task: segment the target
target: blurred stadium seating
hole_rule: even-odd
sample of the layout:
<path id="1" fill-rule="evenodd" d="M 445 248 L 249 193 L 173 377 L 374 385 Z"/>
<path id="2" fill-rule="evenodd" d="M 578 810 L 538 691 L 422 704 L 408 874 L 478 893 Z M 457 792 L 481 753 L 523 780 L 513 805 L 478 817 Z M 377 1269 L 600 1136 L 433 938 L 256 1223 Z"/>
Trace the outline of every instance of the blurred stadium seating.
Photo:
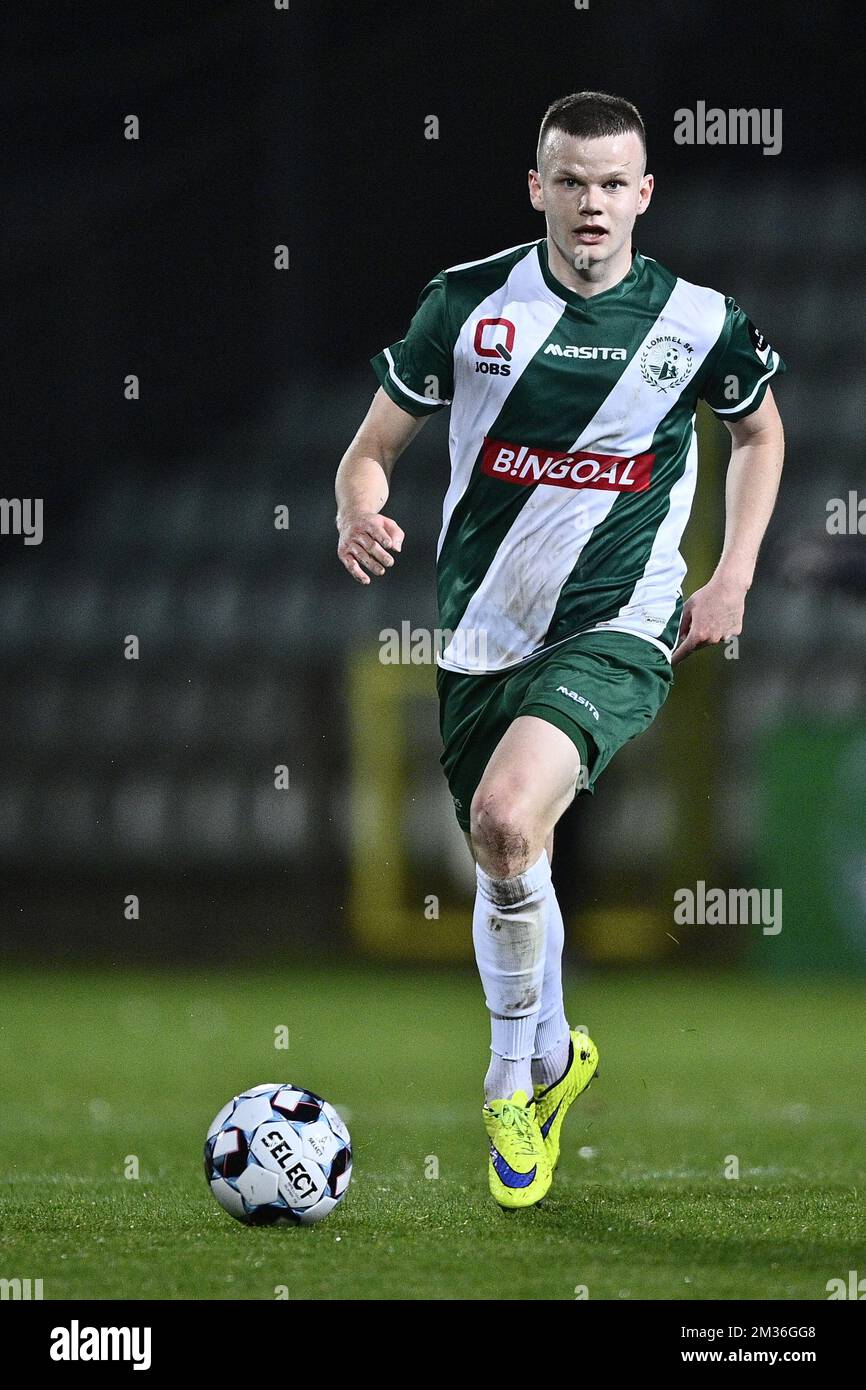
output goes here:
<path id="1" fill-rule="evenodd" d="M 10 951 L 172 951 L 206 957 L 242 923 L 249 951 L 274 951 L 292 942 L 340 942 L 352 917 L 353 836 L 364 792 L 352 783 L 351 669 L 384 627 L 436 627 L 432 560 L 447 472 L 447 420 L 433 420 L 398 467 L 392 509 L 409 536 L 398 571 L 363 593 L 349 582 L 334 557 L 332 475 L 376 385 L 364 360 L 382 341 L 363 341 L 363 295 L 337 372 L 265 370 L 278 352 L 292 352 L 284 327 L 314 321 L 309 270 L 265 310 L 261 278 L 210 280 L 205 260 L 250 264 L 252 234 L 274 239 L 267 203 L 286 174 L 286 154 L 268 114 L 302 100 L 314 78 L 306 72 L 286 94 L 284 67 L 258 53 L 263 90 L 256 129 L 240 128 L 220 107 L 202 147 L 142 148 L 147 177 L 94 180 L 88 154 L 63 179 L 64 198 L 83 190 L 69 264 L 55 270 L 43 260 L 48 223 L 38 198 L 19 186 L 9 233 L 8 275 L 37 270 L 39 309 L 57 323 L 57 356 L 82 346 L 82 380 L 62 380 L 44 422 L 46 543 L 27 550 L 8 538 L 0 551 L 0 845 L 3 941 Z M 798 583 L 786 559 L 801 539 L 823 535 L 827 499 L 846 495 L 860 466 L 865 383 L 857 365 L 862 328 L 866 181 L 812 173 L 808 203 L 821 209 L 822 263 L 818 277 L 801 181 L 768 161 L 737 176 L 734 217 L 729 180 L 700 169 L 662 180 L 637 238 L 640 247 L 688 278 L 732 294 L 785 357 L 790 373 L 776 388 L 787 432 L 786 478 L 749 605 L 737 663 L 707 652 L 683 666 L 662 721 L 618 758 L 590 806 L 583 797 L 561 832 L 560 886 L 572 912 L 638 912 L 643 899 L 700 876 L 749 883 L 776 861 L 777 828 L 765 819 L 766 748 L 776 730 L 796 724 L 866 728 L 866 613 L 857 598 Z M 170 455 L 134 441 L 127 402 L 107 406 L 106 375 L 145 361 L 147 385 L 159 370 L 160 320 L 148 297 L 163 275 L 161 308 L 192 273 L 196 321 L 175 326 L 173 363 L 185 352 L 196 387 L 188 406 L 210 425 L 208 446 Z M 437 764 L 432 670 L 429 705 L 416 711 L 417 744 L 427 750 L 404 785 L 399 818 L 420 891 L 462 899 L 467 868 Z M 709 421 L 707 464 L 687 542 L 691 589 L 704 580 L 721 541 L 724 431 Z M 200 54 L 213 91 L 241 69 L 249 33 L 240 9 L 229 9 Z M 183 222 L 193 207 L 209 230 L 201 260 L 174 261 Z M 173 49 L 162 36 L 132 64 L 160 93 Z M 312 131 L 296 121 L 298 194 L 280 226 L 315 188 L 315 168 L 303 165 Z M 150 908 L 123 943 L 119 901 L 147 884 Z M 162 392 L 162 428 L 176 443 L 189 424 L 184 400 Z M 15 361 L 20 383 L 42 371 L 41 348 L 30 344 Z M 490 253 L 474 232 L 459 238 L 462 257 Z M 63 451 L 70 420 L 80 421 L 79 458 Z M 369 227 L 362 252 L 382 257 L 381 227 Z M 191 23 L 177 53 L 199 54 L 200 34 Z M 412 274 L 415 294 L 432 272 L 425 250 Z M 289 506 L 289 530 L 274 529 L 274 507 Z M 231 187 L 235 222 L 223 224 L 224 187 Z M 139 659 L 124 659 L 126 635 L 139 637 Z M 274 767 L 289 767 L 289 789 L 274 788 Z M 501 231 L 500 246 L 521 239 L 523 225 Z M 263 334 L 260 356 L 233 361 Z M 845 852 L 866 866 L 862 837 Z M 60 164 L 42 170 L 47 186 L 56 186 Z M 408 298 L 395 320 L 405 325 L 415 304 Z M 87 258 L 88 238 L 101 238 L 99 257 Z M 30 99 L 22 79 L 16 91 L 22 112 Z M 866 941 L 866 888 L 863 908 L 857 930 Z"/>

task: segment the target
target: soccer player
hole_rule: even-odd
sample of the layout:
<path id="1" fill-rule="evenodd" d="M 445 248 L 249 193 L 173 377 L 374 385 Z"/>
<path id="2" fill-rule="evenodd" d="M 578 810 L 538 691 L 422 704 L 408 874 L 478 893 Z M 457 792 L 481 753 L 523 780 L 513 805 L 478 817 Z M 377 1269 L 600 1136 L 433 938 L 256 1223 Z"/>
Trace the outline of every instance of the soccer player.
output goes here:
<path id="1" fill-rule="evenodd" d="M 384 511 L 393 465 L 430 415 L 450 404 L 451 473 L 436 556 L 440 624 L 450 636 L 437 670 L 444 771 L 477 868 L 472 941 L 491 1019 L 491 1059 L 484 1084 L 490 1191 L 502 1207 L 529 1207 L 546 1196 L 558 1158 L 562 1119 L 596 1072 L 599 1052 L 587 1035 L 569 1029 L 561 990 L 563 923 L 550 878 L 554 827 L 579 790 L 590 791 L 616 751 L 650 725 L 668 694 L 675 664 L 700 647 L 738 635 L 760 545 L 774 505 L 783 457 L 783 430 L 768 382 L 785 364 L 732 298 L 686 281 L 632 247 L 632 230 L 653 196 L 642 119 L 632 103 L 603 93 L 583 92 L 557 99 L 544 114 L 528 190 L 532 207 L 545 215 L 545 237 L 440 271 L 424 288 L 406 336 L 371 360 L 381 385 L 336 474 L 338 556 L 352 577 L 364 586 L 393 567 L 405 534 Z M 699 397 L 726 423 L 733 439 L 726 486 L 726 528 L 720 560 L 709 582 L 683 602 L 680 540 L 691 509 L 697 469 L 695 414 Z"/>

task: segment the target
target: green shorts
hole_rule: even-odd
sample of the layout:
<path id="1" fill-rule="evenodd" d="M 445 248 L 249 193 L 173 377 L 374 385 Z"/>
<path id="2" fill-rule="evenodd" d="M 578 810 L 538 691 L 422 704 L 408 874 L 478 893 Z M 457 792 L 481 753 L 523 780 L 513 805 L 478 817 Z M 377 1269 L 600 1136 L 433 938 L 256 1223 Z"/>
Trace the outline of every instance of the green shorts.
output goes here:
<path id="1" fill-rule="evenodd" d="M 674 678 L 669 660 L 655 645 L 631 634 L 607 631 L 582 633 L 519 666 L 503 671 L 480 675 L 456 673 L 438 667 L 437 686 L 440 702 L 440 727 L 444 748 L 441 758 L 460 826 L 468 832 L 471 801 L 491 756 L 513 719 L 532 714 L 563 730 L 579 750 L 583 774 L 578 789 L 593 792 L 596 780 L 617 751 L 651 724 L 667 696 Z"/>

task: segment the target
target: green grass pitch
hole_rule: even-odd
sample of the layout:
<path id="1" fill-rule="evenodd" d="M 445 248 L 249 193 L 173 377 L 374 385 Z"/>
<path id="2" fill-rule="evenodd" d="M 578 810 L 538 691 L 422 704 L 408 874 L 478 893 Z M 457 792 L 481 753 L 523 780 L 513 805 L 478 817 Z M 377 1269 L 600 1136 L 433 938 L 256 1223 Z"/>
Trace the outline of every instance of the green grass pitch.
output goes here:
<path id="1" fill-rule="evenodd" d="M 826 1299 L 826 1281 L 866 1267 L 864 1204 L 866 1057 L 862 1034 L 866 985 L 857 982 L 751 981 L 730 975 L 608 975 L 568 981 L 570 1019 L 589 1028 L 601 1048 L 600 1077 L 569 1114 L 556 1184 L 544 1205 L 526 1213 L 504 1214 L 488 1198 L 480 1084 L 486 1062 L 487 1024 L 479 987 L 471 973 L 290 965 L 246 973 L 241 962 L 232 974 L 7 970 L 0 989 L 0 1071 L 4 1101 L 0 1141 L 0 1277 L 43 1279 L 44 1298 L 273 1299 L 282 1288 L 290 1299 L 573 1299 L 584 1285 L 590 1299 Z M 264 1081 L 292 1081 L 319 1091 L 345 1111 L 355 1147 L 355 1176 L 344 1204 L 319 1227 L 248 1230 L 226 1216 L 207 1191 L 200 1157 L 204 1134 L 217 1109 L 237 1091 Z M 275 1030 L 289 1028 L 289 1050 L 274 1049 Z M 739 1179 L 724 1177 L 729 1155 L 739 1159 Z M 138 1161 L 139 1178 L 123 1176 L 131 1155 Z"/>

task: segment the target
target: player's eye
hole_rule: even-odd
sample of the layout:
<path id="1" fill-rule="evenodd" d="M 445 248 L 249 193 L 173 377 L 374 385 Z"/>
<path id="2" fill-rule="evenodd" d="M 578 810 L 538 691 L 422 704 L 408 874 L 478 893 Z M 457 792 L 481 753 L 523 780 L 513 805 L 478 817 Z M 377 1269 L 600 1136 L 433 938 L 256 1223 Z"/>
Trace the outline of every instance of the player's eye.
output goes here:
<path id="1" fill-rule="evenodd" d="M 622 186 L 621 181 L 615 179 L 613 180 L 609 180 L 605 186 L 608 187 L 618 187 Z"/>

